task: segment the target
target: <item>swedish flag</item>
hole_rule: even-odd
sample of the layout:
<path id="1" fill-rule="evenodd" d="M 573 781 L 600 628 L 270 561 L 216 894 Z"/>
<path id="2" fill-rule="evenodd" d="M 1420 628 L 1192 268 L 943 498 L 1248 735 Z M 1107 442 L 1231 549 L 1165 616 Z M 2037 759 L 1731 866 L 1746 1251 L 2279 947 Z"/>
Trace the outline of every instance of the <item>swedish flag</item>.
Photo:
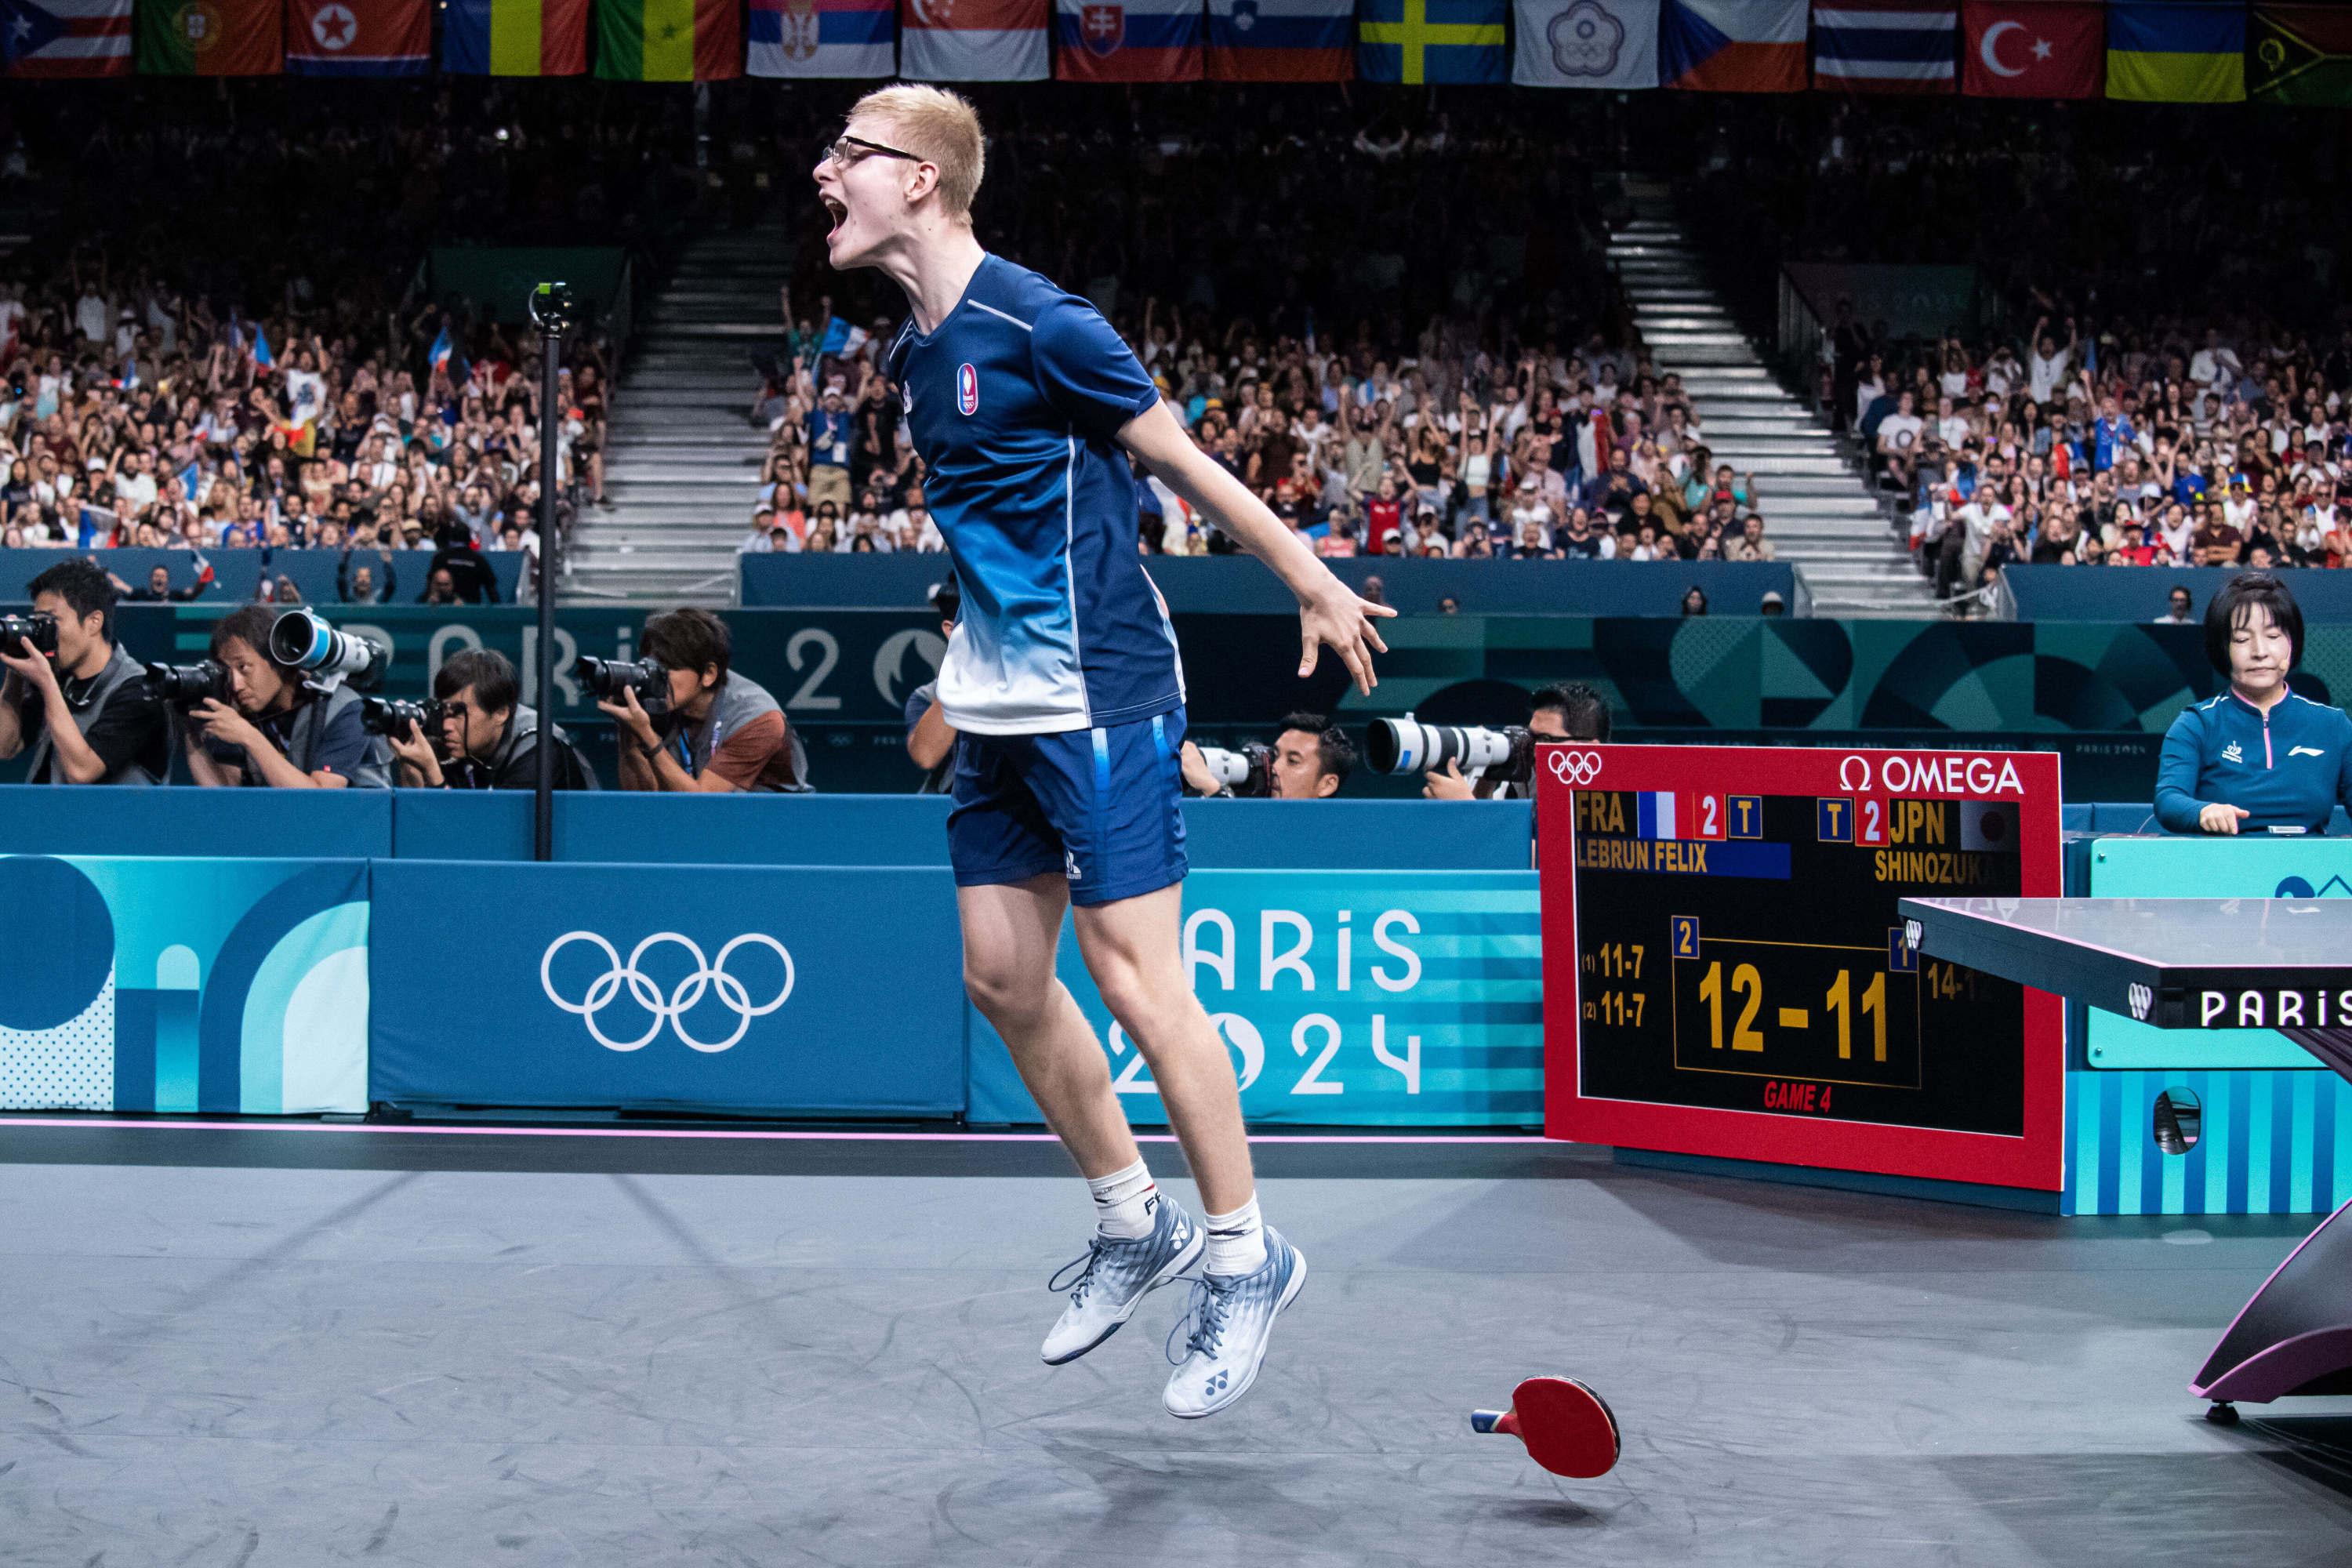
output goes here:
<path id="1" fill-rule="evenodd" d="M 2164 102 L 2232 102 L 2245 100 L 2246 0 L 2113 0 L 2108 11 L 2107 97 L 2114 100 Z"/>
<path id="2" fill-rule="evenodd" d="M 1506 23 L 1508 0 L 1365 0 L 1359 30 L 1358 74 L 1364 80 L 1409 83 L 1501 84 L 1507 80 Z"/>

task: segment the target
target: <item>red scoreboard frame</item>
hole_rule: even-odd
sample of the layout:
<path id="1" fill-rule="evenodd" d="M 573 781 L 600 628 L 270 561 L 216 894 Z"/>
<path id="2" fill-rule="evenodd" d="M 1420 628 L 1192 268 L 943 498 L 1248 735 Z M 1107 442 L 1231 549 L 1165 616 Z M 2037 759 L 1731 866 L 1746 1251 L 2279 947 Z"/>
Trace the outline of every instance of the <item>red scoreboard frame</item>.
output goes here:
<path id="1" fill-rule="evenodd" d="M 1840 1120 L 1805 1110 L 1703 1108 L 1582 1094 L 1582 970 L 1577 921 L 1577 791 L 1640 792 L 1693 820 L 1656 837 L 1720 838 L 1706 812 L 1730 810 L 1732 795 L 1813 797 L 1825 822 L 1843 801 L 1853 814 L 1843 842 L 1869 845 L 1871 824 L 1888 821 L 1898 801 L 2013 802 L 2018 805 L 2021 897 L 2056 897 L 2062 893 L 2059 758 L 2053 753 L 1574 744 L 1539 747 L 1537 797 L 1545 985 L 1546 1134 L 1562 1140 L 1706 1156 L 2052 1191 L 2063 1188 L 2063 1009 L 2060 997 L 2027 988 L 2022 1005 L 2023 1089 L 2021 1136 Z M 1896 900 L 1947 891 L 1931 886 L 1889 883 L 1883 924 L 1897 928 Z M 1790 921 L 1806 921 L 1803 887 L 1791 884 Z M 1693 877 L 1688 896 L 1704 914 L 1706 877 Z"/>

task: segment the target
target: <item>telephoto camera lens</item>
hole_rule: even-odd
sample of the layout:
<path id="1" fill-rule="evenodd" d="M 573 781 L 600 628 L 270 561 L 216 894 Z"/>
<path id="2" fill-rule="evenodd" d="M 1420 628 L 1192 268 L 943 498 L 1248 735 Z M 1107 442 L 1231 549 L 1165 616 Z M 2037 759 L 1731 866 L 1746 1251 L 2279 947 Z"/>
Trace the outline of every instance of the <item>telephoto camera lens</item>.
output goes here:
<path id="1" fill-rule="evenodd" d="M 412 700 L 367 698 L 362 701 L 362 721 L 363 730 L 372 735 L 405 737 L 412 722 L 427 740 L 436 738 L 449 712 L 449 704 L 440 700 Z"/>
<path id="2" fill-rule="evenodd" d="M 1205 746 L 1199 748 L 1200 754 L 1211 775 L 1232 795 L 1241 798 L 1262 798 L 1271 795 L 1271 748 L 1262 743 L 1249 743 L 1234 751 Z"/>
<path id="3" fill-rule="evenodd" d="M 29 615 L 0 615 L 0 646 L 18 654 L 37 653 L 54 658 L 58 651 L 58 624 L 54 616 L 46 613 L 36 612 Z"/>
<path id="4" fill-rule="evenodd" d="M 1463 773 L 1519 784 L 1532 777 L 1534 743 L 1530 731 L 1521 726 L 1497 728 L 1425 724 L 1408 717 L 1376 720 L 1368 727 L 1365 757 L 1373 773 L 1391 775 L 1443 770 L 1449 762 L 1455 763 Z"/>
<path id="5" fill-rule="evenodd" d="M 667 706 L 668 687 L 667 668 L 651 660 L 629 661 L 602 659 L 583 655 L 575 662 L 574 675 L 589 688 L 598 700 L 618 702 L 624 690 L 635 690 L 641 707 L 649 711 Z"/>
<path id="6" fill-rule="evenodd" d="M 208 658 L 188 666 L 157 662 L 143 666 L 150 690 L 167 705 L 189 709 L 209 699 L 226 704 L 233 700 L 227 669 L 216 661 Z"/>
<path id="7" fill-rule="evenodd" d="M 272 626 L 269 638 L 271 657 L 280 663 L 297 668 L 324 680 L 343 678 L 355 686 L 373 684 L 384 663 L 382 648 L 365 639 L 336 629 L 310 609 L 294 609 L 282 614 Z"/>

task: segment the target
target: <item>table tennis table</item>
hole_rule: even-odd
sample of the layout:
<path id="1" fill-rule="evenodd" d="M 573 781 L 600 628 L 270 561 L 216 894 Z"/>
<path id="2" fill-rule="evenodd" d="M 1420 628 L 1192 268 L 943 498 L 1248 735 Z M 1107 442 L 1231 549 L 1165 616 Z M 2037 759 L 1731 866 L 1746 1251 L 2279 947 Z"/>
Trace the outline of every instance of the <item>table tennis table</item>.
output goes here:
<path id="1" fill-rule="evenodd" d="M 2352 1080 L 2352 900 L 1979 899 L 1904 899 L 1898 903 L 1907 944 L 1920 952 L 2169 1029 L 2273 1028 Z M 2262 1403 L 2290 1396 L 2352 1393 L 2352 1203 L 2347 1201 L 2304 1239 L 2240 1311 L 2189 1388 L 2210 1402 L 2209 1419 L 2234 1422 L 2236 1402 Z"/>

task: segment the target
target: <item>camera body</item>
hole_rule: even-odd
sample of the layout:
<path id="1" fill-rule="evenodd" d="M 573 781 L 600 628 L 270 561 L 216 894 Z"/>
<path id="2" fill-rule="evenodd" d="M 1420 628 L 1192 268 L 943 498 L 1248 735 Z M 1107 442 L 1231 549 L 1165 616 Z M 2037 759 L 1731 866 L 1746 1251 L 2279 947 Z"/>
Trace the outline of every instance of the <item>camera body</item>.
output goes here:
<path id="1" fill-rule="evenodd" d="M 229 705 L 233 700 L 229 674 L 225 666 L 208 658 L 189 666 L 155 662 L 144 666 L 146 679 L 152 694 L 167 704 L 186 710 L 208 700 Z"/>
<path id="2" fill-rule="evenodd" d="M 0 647 L 25 654 L 37 653 L 54 659 L 58 652 L 58 622 L 54 616 L 47 613 L 37 612 L 27 615 L 0 615 Z"/>
<path id="3" fill-rule="evenodd" d="M 1453 761 L 1465 775 L 1519 784 L 1532 778 L 1534 738 L 1526 727 L 1496 727 L 1424 724 L 1409 715 L 1403 718 L 1374 720 L 1368 728 L 1365 758 L 1373 772 L 1387 775 L 1438 771 Z"/>
<path id="4" fill-rule="evenodd" d="M 1198 748 L 1204 765 L 1228 794 L 1238 798 L 1263 798 L 1271 795 L 1272 747 L 1254 742 L 1234 751 L 1204 746 Z"/>
<path id="5" fill-rule="evenodd" d="M 559 338 L 569 334 L 578 326 L 578 315 L 573 294 L 565 281 L 538 283 L 528 297 L 528 310 L 534 327 L 543 334 Z"/>
<path id="6" fill-rule="evenodd" d="M 652 660 L 625 661 L 603 659 L 583 655 L 575 663 L 574 675 L 589 688 L 598 700 L 618 702 L 624 691 L 635 691 L 640 707 L 650 713 L 666 710 L 668 704 L 668 673 L 666 668 Z"/>
<path id="7" fill-rule="evenodd" d="M 268 653 L 277 662 L 301 669 L 321 683 L 331 685 L 346 679 L 356 688 L 373 686 L 383 672 L 385 653 L 379 646 L 350 633 L 339 631 L 315 613 L 306 608 L 284 612 L 271 626 Z"/>
<path id="8" fill-rule="evenodd" d="M 361 710 L 362 726 L 368 734 L 383 737 L 405 736 L 412 722 L 428 742 L 438 741 L 451 708 L 446 701 L 436 699 L 418 701 L 369 698 L 362 700 Z"/>

